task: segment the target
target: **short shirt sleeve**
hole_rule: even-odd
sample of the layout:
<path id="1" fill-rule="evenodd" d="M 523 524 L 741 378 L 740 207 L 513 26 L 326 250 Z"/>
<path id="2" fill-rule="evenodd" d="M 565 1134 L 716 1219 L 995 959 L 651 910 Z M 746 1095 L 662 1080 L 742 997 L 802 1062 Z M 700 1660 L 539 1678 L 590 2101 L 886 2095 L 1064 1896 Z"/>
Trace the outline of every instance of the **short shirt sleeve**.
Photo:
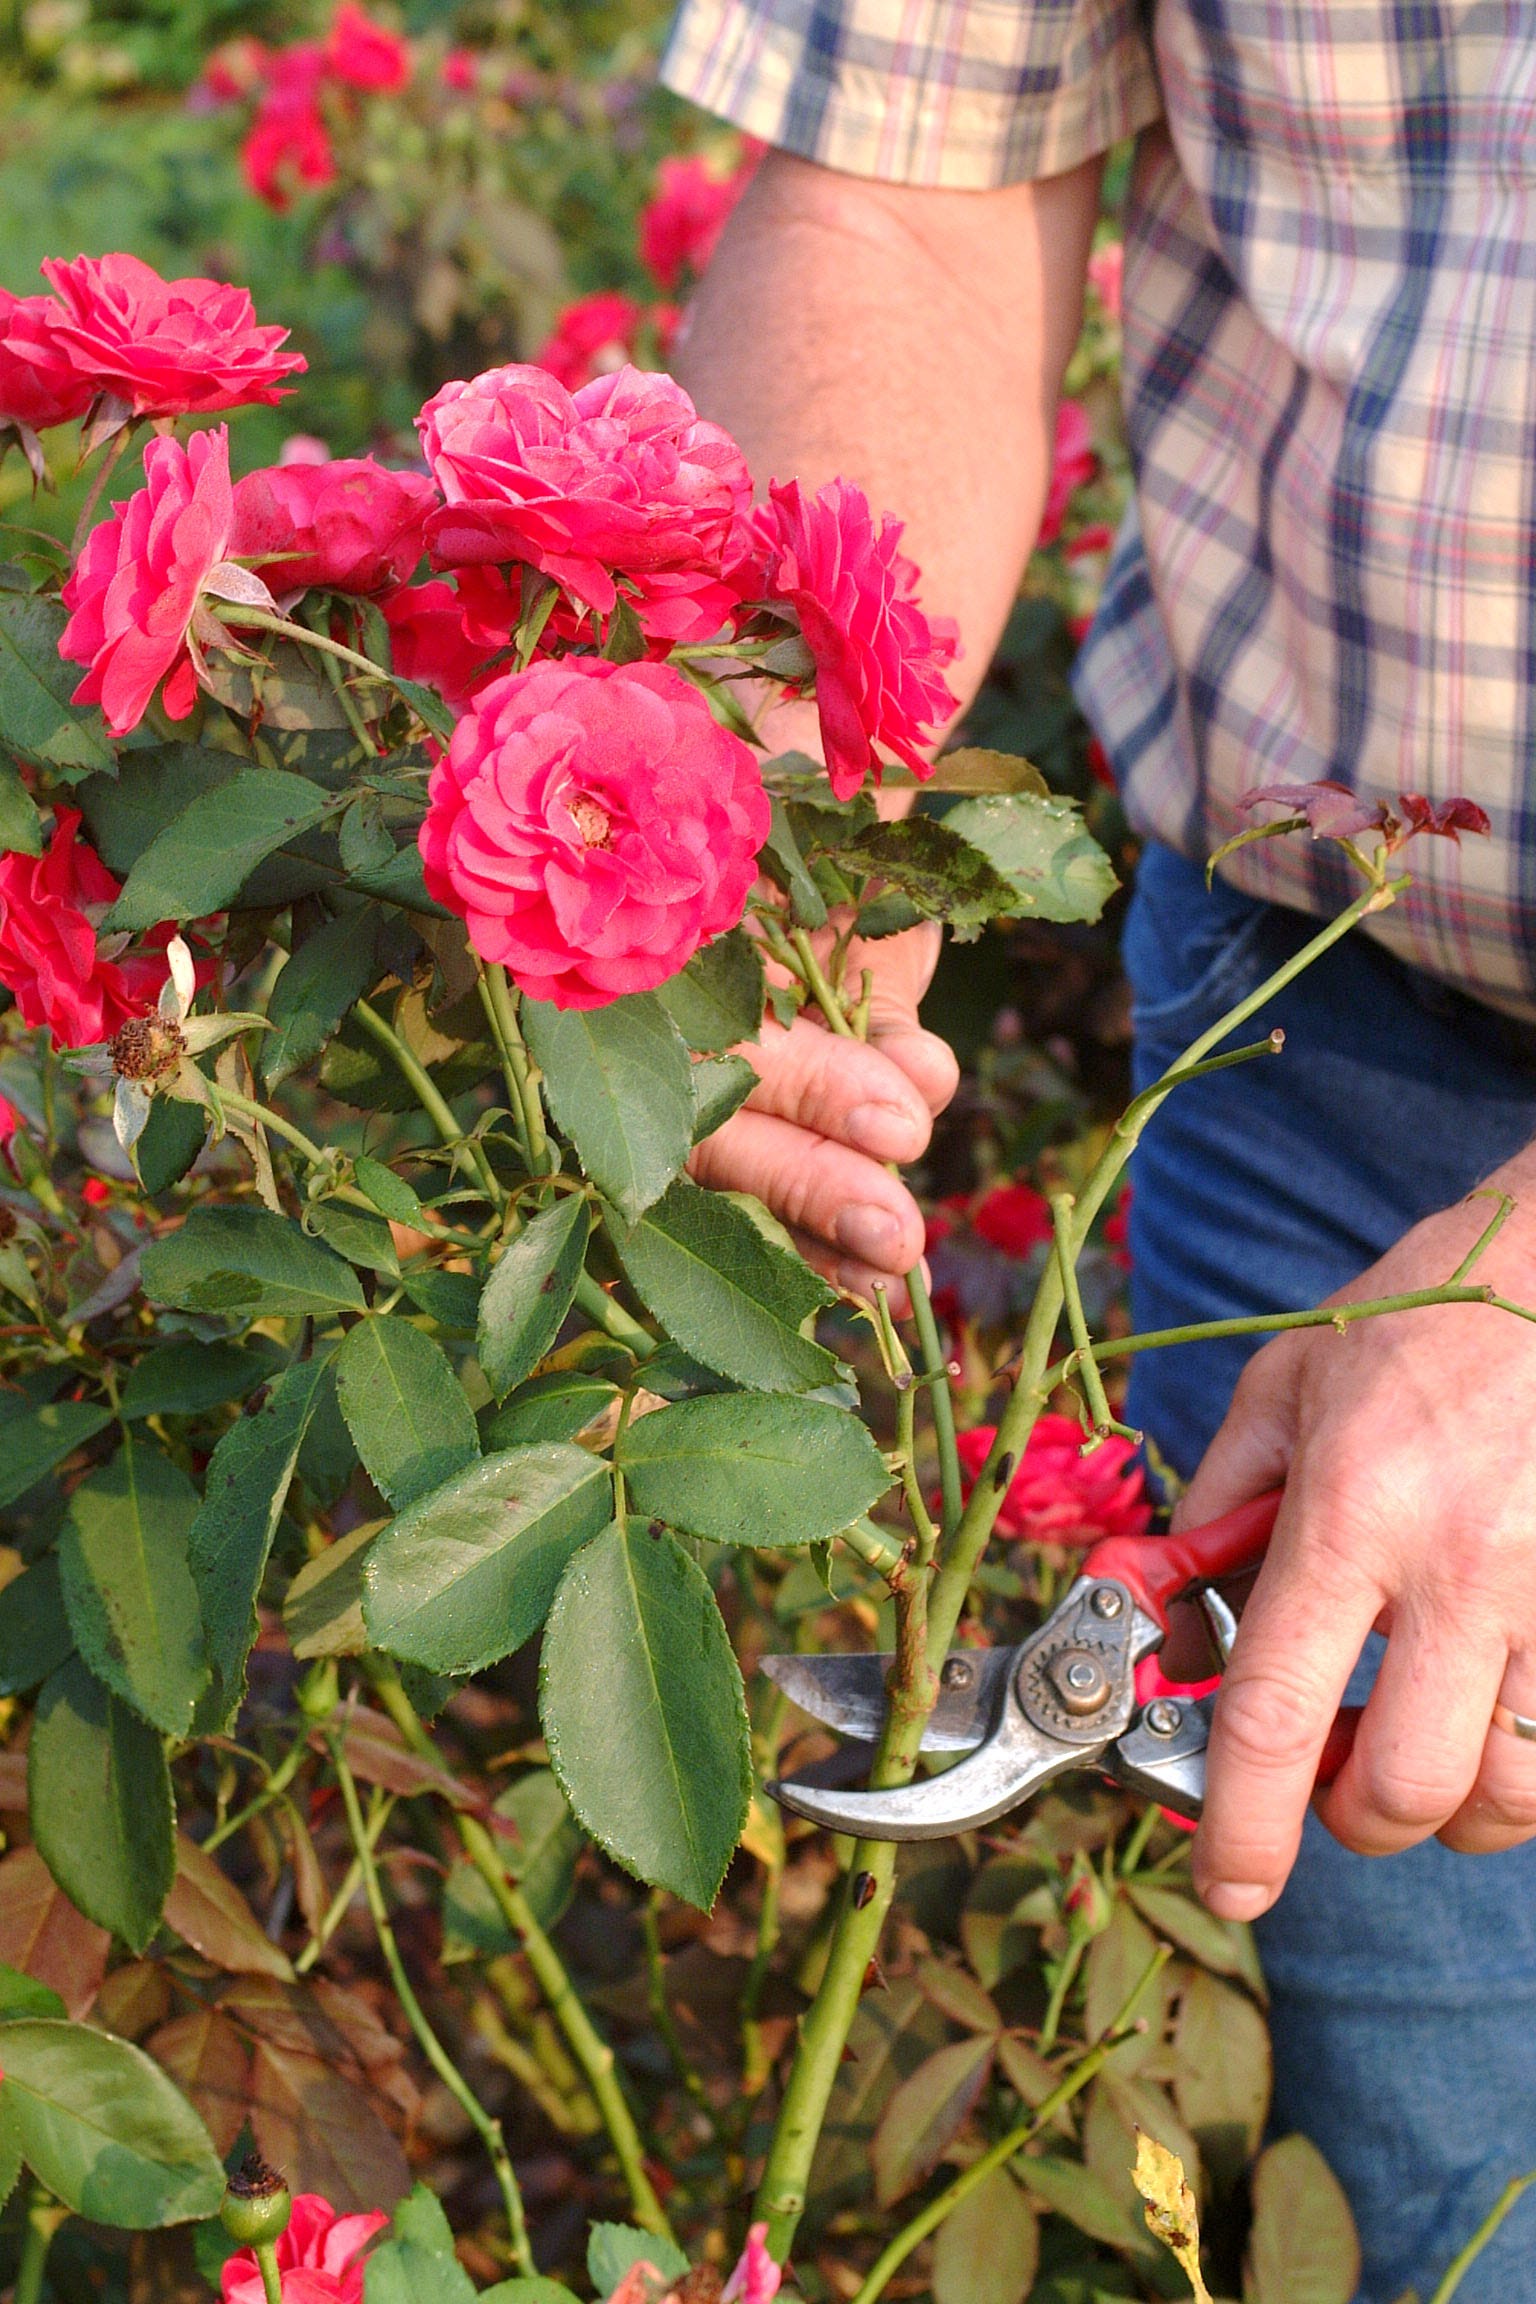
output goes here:
<path id="1" fill-rule="evenodd" d="M 916 186 L 980 190 L 1062 173 L 1149 124 L 1162 110 L 1147 21 L 1148 0 L 682 0 L 663 61 L 662 79 L 672 90 L 769 144 L 843 172 Z"/>

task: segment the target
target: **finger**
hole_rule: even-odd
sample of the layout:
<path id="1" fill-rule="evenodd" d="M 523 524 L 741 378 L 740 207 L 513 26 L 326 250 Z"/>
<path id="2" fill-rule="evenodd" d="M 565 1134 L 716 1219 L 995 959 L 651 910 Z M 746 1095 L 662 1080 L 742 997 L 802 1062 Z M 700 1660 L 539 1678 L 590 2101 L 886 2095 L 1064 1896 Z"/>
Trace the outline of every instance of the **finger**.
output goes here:
<path id="1" fill-rule="evenodd" d="M 1400 1598 L 1385 1656 L 1358 1726 L 1350 1756 L 1334 1785 L 1318 1797 L 1318 1814 L 1344 1846 L 1368 1856 L 1394 1853 L 1430 1838 L 1461 1810 L 1477 1778 L 1507 1657 L 1504 1638 L 1492 1629 L 1480 1640 L 1476 1624 L 1459 1611 L 1455 1619 L 1434 1611 L 1432 1602 Z M 1536 1790 L 1536 1749 L 1527 1772 Z"/>
<path id="2" fill-rule="evenodd" d="M 777 1116 L 878 1160 L 910 1161 L 919 1158 L 928 1144 L 932 1118 L 926 1101 L 906 1071 L 878 1048 L 833 1034 L 809 1019 L 799 1018 L 788 1030 L 765 1020 L 760 1041 L 739 1049 L 759 1074 L 759 1082 L 748 1100 L 751 1111 Z"/>
<path id="3" fill-rule="evenodd" d="M 1208 1759 L 1205 1809 L 1193 1852 L 1196 1884 L 1210 1909 L 1222 1918 L 1251 1922 L 1274 1903 L 1293 1865 L 1328 1730 L 1382 1599 L 1380 1588 L 1334 1521 L 1321 1521 L 1295 1493 L 1286 1494 L 1266 1561 L 1245 1611 L 1216 1705 Z"/>
<path id="4" fill-rule="evenodd" d="M 901 1070 L 923 1098 L 930 1115 L 936 1117 L 951 1101 L 959 1084 L 960 1072 L 957 1058 L 947 1040 L 919 1026 L 910 1009 L 903 1007 L 882 1015 L 878 998 L 871 1003 L 869 1042 Z"/>
<path id="5" fill-rule="evenodd" d="M 808 1263 L 842 1293 L 859 1298 L 864 1304 L 874 1306 L 876 1289 L 883 1289 L 891 1316 L 898 1320 L 909 1316 L 911 1308 L 905 1279 L 841 1254 L 809 1233 L 792 1232 L 797 1249 Z"/>
<path id="6" fill-rule="evenodd" d="M 705 1185 L 754 1193 L 785 1223 L 879 1273 L 895 1276 L 911 1268 L 922 1254 L 925 1226 L 912 1194 L 881 1164 L 794 1123 L 748 1108 L 740 1111 L 696 1149 L 689 1167 L 696 1179 Z"/>
<path id="7" fill-rule="evenodd" d="M 1469 1794 L 1455 1815 L 1440 1830 L 1439 1836 L 1446 1845 L 1466 1854 L 1497 1853 L 1536 1837 L 1536 1740 L 1490 1720 L 1483 1745 L 1477 1774 Z M 1515 1717 L 1536 1723 L 1536 1655 L 1521 1653 L 1508 1657 L 1497 1699 Z"/>
<path id="8" fill-rule="evenodd" d="M 1300 1358 L 1287 1339 L 1260 1352 L 1244 1369 L 1225 1418 L 1172 1515 L 1172 1527 L 1179 1532 L 1202 1525 L 1284 1483 L 1297 1438 Z"/>

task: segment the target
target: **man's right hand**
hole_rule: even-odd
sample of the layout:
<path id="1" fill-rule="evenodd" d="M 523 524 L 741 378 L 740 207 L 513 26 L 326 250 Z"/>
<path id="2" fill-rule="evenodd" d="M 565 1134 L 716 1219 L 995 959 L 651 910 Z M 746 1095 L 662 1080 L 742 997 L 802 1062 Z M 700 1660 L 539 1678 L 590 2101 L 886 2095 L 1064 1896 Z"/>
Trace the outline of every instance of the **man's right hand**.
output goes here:
<path id="1" fill-rule="evenodd" d="M 922 1256 L 925 1228 L 916 1201 L 886 1164 L 918 1160 L 928 1145 L 933 1121 L 955 1094 L 959 1067 L 947 1043 L 921 1026 L 917 1009 L 938 961 L 940 930 L 927 925 L 869 944 L 853 943 L 848 954 L 849 981 L 867 967 L 872 974 L 869 1037 L 864 1043 L 833 1034 L 808 1011 L 787 1030 L 766 1018 L 759 1042 L 739 1049 L 760 1077 L 746 1105 L 696 1150 L 690 1171 L 704 1185 L 755 1194 L 791 1230 L 807 1259 L 839 1288 L 868 1297 L 876 1281 L 886 1284 L 893 1314 L 908 1309 L 903 1276 Z"/>

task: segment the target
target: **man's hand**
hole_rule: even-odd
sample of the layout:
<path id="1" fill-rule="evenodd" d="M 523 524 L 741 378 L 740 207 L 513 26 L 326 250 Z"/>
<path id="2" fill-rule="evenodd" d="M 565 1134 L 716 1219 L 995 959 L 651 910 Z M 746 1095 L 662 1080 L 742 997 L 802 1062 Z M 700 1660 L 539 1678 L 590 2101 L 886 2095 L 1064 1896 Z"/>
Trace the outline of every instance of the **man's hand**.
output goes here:
<path id="1" fill-rule="evenodd" d="M 1356 1324 L 1285 1333 L 1254 1357 L 1176 1517 L 1193 1527 L 1282 1482 L 1285 1500 L 1217 1704 L 1204 1820 L 1194 1845 L 1195 1880 L 1213 1912 L 1250 1921 L 1275 1902 L 1294 1861 L 1324 1739 L 1371 1627 L 1387 1634 L 1387 1652 L 1344 1772 L 1317 1803 L 1323 1822 L 1348 1847 L 1370 1855 L 1398 1851 L 1433 1835 L 1462 1852 L 1496 1852 L 1536 1835 L 1536 1746 L 1490 1723 L 1495 1702 L 1536 1715 L 1536 1331 L 1497 1309 L 1473 1305 L 1407 1310 Z M 1421 1223 L 1334 1301 L 1355 1301 L 1444 1284 L 1487 1223 L 1494 1204 L 1481 1196 Z M 1536 1154 L 1524 1155 L 1491 1181 L 1518 1203 L 1473 1276 L 1519 1304 L 1536 1306 Z"/>
<path id="2" fill-rule="evenodd" d="M 938 927 L 925 926 L 873 943 L 853 943 L 847 958 L 850 982 L 867 966 L 873 977 L 868 1043 L 836 1036 L 807 1012 L 786 1031 L 767 1018 L 758 1043 L 739 1050 L 760 1074 L 746 1106 L 697 1149 L 690 1170 L 703 1184 L 754 1193 L 794 1232 L 804 1255 L 839 1287 L 867 1296 L 877 1279 L 887 1285 L 894 1314 L 907 1309 L 901 1277 L 922 1255 L 925 1228 L 915 1200 L 884 1163 L 917 1160 L 928 1144 L 932 1121 L 954 1094 L 959 1070 L 948 1044 L 920 1026 L 917 1010 L 937 963 Z"/>

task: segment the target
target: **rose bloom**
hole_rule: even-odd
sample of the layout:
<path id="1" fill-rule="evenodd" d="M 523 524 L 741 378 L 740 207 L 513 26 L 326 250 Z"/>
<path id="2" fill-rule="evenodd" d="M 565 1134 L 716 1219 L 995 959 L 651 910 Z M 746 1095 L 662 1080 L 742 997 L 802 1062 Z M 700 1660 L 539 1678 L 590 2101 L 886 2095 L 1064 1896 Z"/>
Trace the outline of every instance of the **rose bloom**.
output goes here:
<path id="1" fill-rule="evenodd" d="M 478 687 L 484 686 L 495 647 L 476 640 L 466 631 L 464 604 L 457 590 L 445 580 L 406 586 L 380 596 L 378 604 L 389 629 L 393 670 L 400 677 L 425 683 L 436 689 L 453 711 L 463 711 Z"/>
<path id="2" fill-rule="evenodd" d="M 464 94 L 476 92 L 479 80 L 479 62 L 475 51 L 460 47 L 449 50 L 442 60 L 439 71 L 440 83 L 451 92 Z"/>
<path id="3" fill-rule="evenodd" d="M 366 2267 L 363 2250 L 389 2220 L 383 2213 L 372 2212 L 341 2217 L 321 2195 L 300 2194 L 293 2199 L 290 2225 L 274 2245 L 283 2304 L 363 2304 Z M 227 2259 L 221 2273 L 222 2304 L 264 2304 L 265 2292 L 254 2249 L 242 2249 Z"/>
<path id="4" fill-rule="evenodd" d="M 375 93 L 396 93 L 409 84 L 413 68 L 410 47 L 399 35 L 369 18 L 355 0 L 341 0 L 325 44 L 324 57 L 327 70 L 336 78 L 357 89 Z"/>
<path id="5" fill-rule="evenodd" d="M 476 698 L 432 777 L 420 843 L 429 893 L 462 915 L 480 957 L 505 964 L 530 996 L 567 1008 L 592 1008 L 666 982 L 703 944 L 740 921 L 769 825 L 769 807 L 750 748 L 716 722 L 699 693 L 671 666 L 573 657 L 495 679 Z"/>
<path id="6" fill-rule="evenodd" d="M 574 301 L 559 314 L 553 331 L 535 357 L 534 364 L 550 373 L 570 392 L 600 375 L 613 372 L 631 360 L 645 315 L 643 308 L 633 299 L 618 292 L 600 292 Z"/>
<path id="7" fill-rule="evenodd" d="M 58 642 L 61 657 L 90 667 L 71 700 L 100 703 L 112 735 L 120 736 L 137 726 L 162 678 L 164 709 L 173 720 L 188 716 L 196 695 L 196 673 L 189 646 L 189 632 L 207 576 L 227 558 L 234 515 L 226 427 L 196 433 L 185 447 L 169 436 L 155 437 L 144 448 L 145 485 L 92 530 L 61 598 L 72 614 Z"/>
<path id="8" fill-rule="evenodd" d="M 755 172 L 762 156 L 762 145 L 755 145 L 732 173 L 719 177 L 701 157 L 667 157 L 658 165 L 655 195 L 642 211 L 638 223 L 639 257 L 664 291 L 675 289 L 685 271 L 701 277 L 710 261 L 726 221 Z"/>
<path id="9" fill-rule="evenodd" d="M 762 596 L 791 605 L 815 664 L 815 691 L 828 776 L 838 799 L 852 797 L 872 770 L 878 783 L 882 765 L 874 746 L 881 743 L 921 777 L 931 772 L 919 749 L 959 705 L 942 674 L 958 653 L 958 629 L 950 619 L 928 619 L 915 598 L 919 571 L 898 549 L 903 524 L 886 515 L 877 530 L 869 501 L 854 484 L 839 478 L 811 496 L 796 482 L 771 484 L 768 504 L 759 508 L 752 523 L 760 562 L 752 574 Z"/>
<path id="10" fill-rule="evenodd" d="M 416 420 L 428 462 L 447 503 L 429 522 L 428 541 L 438 566 L 522 559 L 549 575 L 580 601 L 606 615 L 615 607 L 615 573 L 629 574 L 643 594 L 652 575 L 686 575 L 718 590 L 731 539 L 750 506 L 751 480 L 740 451 L 722 428 L 700 420 L 688 395 L 669 378 L 624 367 L 571 393 L 538 367 L 515 364 L 444 386 Z M 693 620 L 719 613 L 719 599 L 711 599 Z"/>
<path id="11" fill-rule="evenodd" d="M 46 1027 L 61 1046 L 81 1046 L 111 1037 L 123 1022 L 152 1008 L 165 974 L 164 955 L 154 950 L 113 960 L 101 957 L 91 916 L 103 912 L 119 894 L 119 884 L 89 845 L 79 839 L 80 811 L 58 807 L 49 844 L 39 859 L 13 851 L 0 858 L 0 982 L 13 995 L 23 1023 L 30 1028 Z"/>
<path id="12" fill-rule="evenodd" d="M 372 594 L 403 583 L 423 556 L 425 518 L 438 502 L 436 489 L 426 475 L 385 469 L 368 457 L 264 468 L 236 483 L 231 554 L 254 565 L 277 594 L 291 594 L 316 586 L 357 594 Z"/>
<path id="13" fill-rule="evenodd" d="M 266 77 L 270 58 L 265 43 L 253 35 L 239 35 L 221 44 L 209 54 L 200 77 L 188 94 L 188 108 L 195 112 L 216 109 L 248 99 Z"/>
<path id="14" fill-rule="evenodd" d="M 1098 466 L 1088 414 L 1079 402 L 1066 398 L 1058 405 L 1052 478 L 1037 538 L 1040 547 L 1052 543 L 1058 536 L 1073 494 L 1095 476 Z"/>
<path id="15" fill-rule="evenodd" d="M 1111 241 L 1093 252 L 1088 261 L 1087 277 L 1110 319 L 1119 320 L 1122 312 L 1124 246 L 1122 241 Z"/>
<path id="16" fill-rule="evenodd" d="M 82 416 L 95 396 L 95 386 L 77 371 L 66 348 L 54 341 L 53 324 L 60 308 L 51 297 L 39 295 L 21 299 L 0 288 L 0 423 L 11 421 L 41 431 Z"/>
<path id="17" fill-rule="evenodd" d="M 1014 1473 L 996 1522 L 997 1533 L 1005 1538 L 1075 1546 L 1091 1544 L 1105 1537 L 1144 1533 L 1150 1522 L 1153 1508 L 1145 1493 L 1144 1473 L 1131 1443 L 1110 1435 L 1086 1456 L 1081 1453 L 1084 1434 L 1073 1417 L 1045 1414 L 1033 1429 L 1020 1466 Z M 995 1427 L 981 1425 L 958 1436 L 964 1490 L 968 1496 L 995 1439 Z"/>
<path id="18" fill-rule="evenodd" d="M 1026 1258 L 1037 1245 L 1053 1240 L 1054 1228 L 1049 1206 L 1043 1196 L 1028 1184 L 1013 1183 L 993 1186 L 970 1212 L 970 1227 L 982 1238 L 1017 1260 Z"/>
<path id="19" fill-rule="evenodd" d="M 98 259 L 46 260 L 41 268 L 60 301 L 40 337 L 66 354 L 81 380 L 126 400 L 135 416 L 161 417 L 214 411 L 253 403 L 274 404 L 284 396 L 283 379 L 307 365 L 301 353 L 282 351 L 287 329 L 257 325 L 249 292 L 199 277 L 168 281 L 131 254 L 110 254 Z M 20 351 L 33 340 L 30 326 L 13 312 L 11 332 Z"/>
<path id="20" fill-rule="evenodd" d="M 249 190 L 280 213 L 290 207 L 294 191 L 323 189 L 336 179 L 337 167 L 329 130 L 318 97 L 323 74 L 321 52 L 313 43 L 283 52 L 271 87 L 263 98 L 240 152 L 241 171 Z"/>

